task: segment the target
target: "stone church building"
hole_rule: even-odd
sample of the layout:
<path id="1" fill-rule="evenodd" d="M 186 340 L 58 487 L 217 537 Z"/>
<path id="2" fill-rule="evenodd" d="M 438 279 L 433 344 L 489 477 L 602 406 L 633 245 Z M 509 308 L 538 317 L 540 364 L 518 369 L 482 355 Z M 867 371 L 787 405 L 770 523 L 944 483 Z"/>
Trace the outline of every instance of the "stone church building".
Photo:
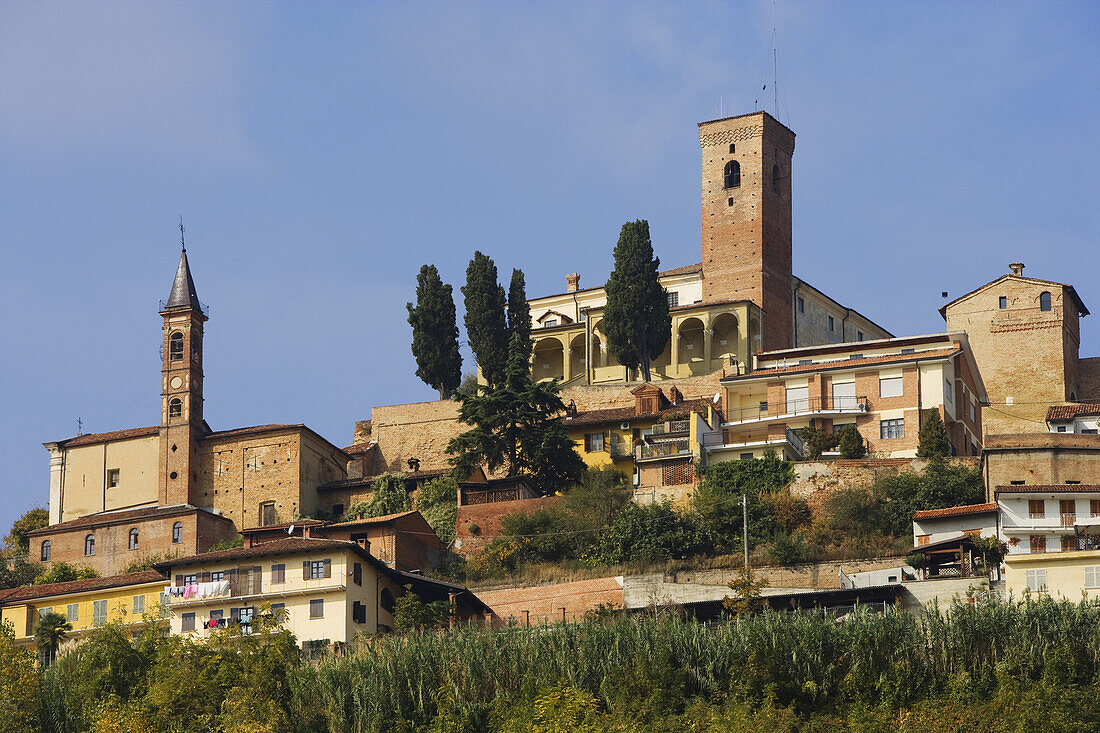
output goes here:
<path id="1" fill-rule="evenodd" d="M 318 509 L 318 485 L 346 478 L 349 455 L 304 425 L 285 423 L 214 431 L 204 419 L 203 382 L 203 330 L 209 314 L 198 298 L 184 248 L 167 302 L 163 301 L 161 412 L 159 425 L 80 436 L 44 444 L 50 455 L 49 526 L 30 533 L 32 561 L 82 563 L 105 575 L 121 572 L 134 561 L 155 557 L 193 555 L 245 529 L 288 522 Z"/>

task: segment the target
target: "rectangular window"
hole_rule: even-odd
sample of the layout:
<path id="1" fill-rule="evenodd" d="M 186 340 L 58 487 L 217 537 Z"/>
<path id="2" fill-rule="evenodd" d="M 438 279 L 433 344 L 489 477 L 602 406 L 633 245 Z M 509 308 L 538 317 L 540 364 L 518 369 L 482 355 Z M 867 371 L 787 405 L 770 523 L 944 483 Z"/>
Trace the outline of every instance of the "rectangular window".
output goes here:
<path id="1" fill-rule="evenodd" d="M 1040 554 L 1046 552 L 1046 535 L 1030 535 L 1029 541 L 1031 554 Z"/>
<path id="2" fill-rule="evenodd" d="M 853 354 L 849 356 L 849 360 L 861 360 L 865 358 L 863 354 Z"/>
<path id="3" fill-rule="evenodd" d="M 285 582 L 285 564 L 273 564 L 271 567 L 271 584 L 281 584 Z"/>
<path id="4" fill-rule="evenodd" d="M 1061 425 L 1057 427 L 1057 432 L 1062 433 L 1068 432 L 1067 431 L 1067 426 L 1063 425 Z"/>
<path id="5" fill-rule="evenodd" d="M 855 409 L 857 405 L 854 382 L 832 384 L 832 409 L 839 410 L 848 410 Z M 834 426 L 834 432 L 836 432 L 836 426 Z"/>
<path id="6" fill-rule="evenodd" d="M 362 584 L 362 564 L 357 562 L 353 564 L 353 572 L 352 574 L 354 584 L 361 586 Z"/>
<path id="7" fill-rule="evenodd" d="M 602 433 L 591 433 L 585 435 L 585 451 L 589 453 L 598 452 L 602 452 L 604 449 L 604 434 Z"/>
<path id="8" fill-rule="evenodd" d="M 835 322 L 833 316 L 828 316 L 828 327 L 830 332 L 834 332 L 835 328 Z"/>
<path id="9" fill-rule="evenodd" d="M 761 413 L 768 413 L 769 405 L 768 401 L 760 401 L 758 406 Z"/>
<path id="10" fill-rule="evenodd" d="M 182 584 L 183 586 L 194 585 L 198 583 L 198 575 L 193 574 L 191 575 L 184 575 Z"/>
<path id="11" fill-rule="evenodd" d="M 880 439 L 895 439 L 904 437 L 904 418 L 898 418 L 900 419 L 882 420 L 880 423 Z"/>
<path id="12" fill-rule="evenodd" d="M 859 331 L 857 331 L 857 341 L 862 341 L 864 340 L 864 336 L 863 332 Z"/>
<path id="13" fill-rule="evenodd" d="M 801 314 L 805 312 L 805 303 L 803 298 L 799 296 L 798 301 L 798 310 Z"/>
<path id="14" fill-rule="evenodd" d="M 68 604 L 66 611 L 66 620 L 70 623 L 74 623 L 78 621 L 79 615 L 79 604 Z"/>
<path id="15" fill-rule="evenodd" d="M 969 405 L 969 416 L 972 423 L 976 423 L 976 404 L 972 399 Z"/>
<path id="16" fill-rule="evenodd" d="M 1090 499 L 1090 517 L 1100 517 L 1100 499 Z"/>
<path id="17" fill-rule="evenodd" d="M 809 408 L 809 396 L 808 387 L 790 387 L 786 389 L 786 410 L 788 414 L 796 414 L 802 412 L 806 412 Z"/>
<path id="18" fill-rule="evenodd" d="M 1046 592 L 1047 588 L 1047 571 L 1044 569 L 1027 569 L 1025 572 L 1025 581 L 1026 589 L 1031 592 Z"/>
<path id="19" fill-rule="evenodd" d="M 1087 588 L 1096 588 L 1100 587 L 1100 566 L 1088 566 L 1084 568 L 1084 586 Z"/>
<path id="20" fill-rule="evenodd" d="M 196 627 L 196 616 L 195 612 L 188 612 L 181 615 L 181 632 L 185 632 L 194 631 Z"/>
<path id="21" fill-rule="evenodd" d="M 559 321 L 555 318 L 549 318 L 544 321 L 543 326 L 545 328 L 557 327 Z"/>
<path id="22" fill-rule="evenodd" d="M 743 460 L 751 460 L 754 458 L 754 454 L 750 452 L 746 453 L 741 453 L 740 455 L 740 459 Z"/>
<path id="23" fill-rule="evenodd" d="M 93 601 L 93 626 L 100 626 L 106 624 L 107 620 L 107 600 Z"/>
<path id="24" fill-rule="evenodd" d="M 902 397 L 904 393 L 903 384 L 903 377 L 898 376 L 894 377 L 880 377 L 879 383 L 880 385 L 880 397 L 885 398 Z"/>
<path id="25" fill-rule="evenodd" d="M 285 608 L 285 603 L 272 603 L 271 608 L 272 614 L 278 619 L 283 615 Z"/>
<path id="26" fill-rule="evenodd" d="M 331 577 L 331 562 L 328 558 L 324 560 L 310 561 L 304 561 L 303 566 L 303 573 L 304 579 L 322 579 Z"/>
<path id="27" fill-rule="evenodd" d="M 261 526 L 270 526 L 276 524 L 277 520 L 275 506 L 274 502 L 265 502 L 260 504 L 259 510 Z"/>
<path id="28" fill-rule="evenodd" d="M 145 610 L 145 595 L 138 595 L 133 597 L 133 614 L 138 615 L 143 614 Z"/>
<path id="29" fill-rule="evenodd" d="M 1025 485 L 1025 481 L 1021 480 L 1012 480 L 1011 482 L 1010 480 L 1010 485 Z"/>
<path id="30" fill-rule="evenodd" d="M 107 472 L 107 488 L 113 488 L 118 487 L 119 483 L 119 469 L 109 469 Z"/>
<path id="31" fill-rule="evenodd" d="M 224 618 L 224 610 L 219 609 L 209 611 L 209 619 L 216 622 Z"/>
<path id="32" fill-rule="evenodd" d="M 1006 296 L 1000 296 L 998 300 L 998 305 L 999 309 L 1007 309 L 1008 302 Z"/>
<path id="33" fill-rule="evenodd" d="M 215 571 L 210 573 L 210 582 L 220 582 L 226 579 L 226 571 Z"/>
<path id="34" fill-rule="evenodd" d="M 930 535 L 926 534 L 925 535 L 921 535 L 917 537 L 917 546 L 924 546 L 930 544 Z"/>
<path id="35" fill-rule="evenodd" d="M 916 353 L 914 348 L 904 348 L 900 351 L 902 355 L 908 355 Z"/>
<path id="36" fill-rule="evenodd" d="M 678 306 L 678 292 L 668 292 L 668 306 L 671 308 Z"/>
<path id="37" fill-rule="evenodd" d="M 324 599 L 310 599 L 309 606 L 310 619 L 324 618 Z"/>
<path id="38" fill-rule="evenodd" d="M 945 399 L 949 402 L 953 402 L 953 392 L 952 385 L 949 381 L 945 379 L 944 384 L 944 391 Z"/>
<path id="39" fill-rule="evenodd" d="M 38 609 L 38 616 L 39 620 L 52 613 L 52 607 L 43 607 Z"/>
<path id="40" fill-rule="evenodd" d="M 1059 505 L 1059 509 L 1061 525 L 1067 527 L 1072 527 L 1076 522 L 1076 501 L 1071 499 L 1069 500 L 1060 500 Z"/>
<path id="41" fill-rule="evenodd" d="M 1039 499 L 1037 500 L 1029 500 L 1028 505 L 1029 519 L 1041 519 L 1045 517 L 1045 500 Z"/>

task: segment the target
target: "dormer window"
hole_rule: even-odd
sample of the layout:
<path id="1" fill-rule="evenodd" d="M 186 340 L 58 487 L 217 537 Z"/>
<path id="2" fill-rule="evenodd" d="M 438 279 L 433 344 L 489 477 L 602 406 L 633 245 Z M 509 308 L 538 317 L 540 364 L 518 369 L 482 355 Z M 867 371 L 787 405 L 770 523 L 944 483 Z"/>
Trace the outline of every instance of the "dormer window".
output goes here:
<path id="1" fill-rule="evenodd" d="M 1044 292 L 1040 294 L 1039 303 L 1040 301 L 1040 311 L 1049 311 L 1052 309 L 1051 298 L 1051 292 Z"/>
<path id="2" fill-rule="evenodd" d="M 544 321 L 543 326 L 545 328 L 557 327 L 559 321 L 555 318 L 549 318 Z"/>
<path id="3" fill-rule="evenodd" d="M 724 171 L 724 188 L 728 189 L 739 187 L 741 182 L 741 175 L 740 166 L 738 161 L 729 161 L 726 165 Z"/>
<path id="4" fill-rule="evenodd" d="M 171 361 L 182 360 L 184 355 L 184 337 L 182 333 L 177 331 L 171 334 L 169 341 L 169 352 Z"/>

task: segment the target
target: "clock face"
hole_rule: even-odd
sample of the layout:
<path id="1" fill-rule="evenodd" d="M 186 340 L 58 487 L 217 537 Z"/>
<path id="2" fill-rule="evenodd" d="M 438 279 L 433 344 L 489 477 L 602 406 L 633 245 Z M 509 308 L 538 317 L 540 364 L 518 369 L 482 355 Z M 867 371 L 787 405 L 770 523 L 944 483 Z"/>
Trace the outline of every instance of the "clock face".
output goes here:
<path id="1" fill-rule="evenodd" d="M 182 378 L 179 376 L 175 376 L 170 380 L 170 385 L 172 389 L 179 389 L 183 382 Z"/>

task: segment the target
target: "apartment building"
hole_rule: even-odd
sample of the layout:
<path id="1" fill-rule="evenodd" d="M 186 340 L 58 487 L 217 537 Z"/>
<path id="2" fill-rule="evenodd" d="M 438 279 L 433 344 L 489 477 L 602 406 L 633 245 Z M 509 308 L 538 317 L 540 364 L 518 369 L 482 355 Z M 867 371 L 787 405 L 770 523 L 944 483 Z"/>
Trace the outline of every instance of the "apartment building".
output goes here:
<path id="1" fill-rule="evenodd" d="M 348 642 L 359 633 L 374 634 L 392 629 L 396 599 L 411 591 L 426 601 L 449 601 L 454 608 L 454 621 L 488 621 L 490 610 L 476 596 L 463 587 L 396 570 L 372 556 L 368 540 L 349 541 L 307 537 L 296 537 L 157 563 L 156 567 L 171 583 L 163 589 L 172 632 L 206 636 L 214 629 L 235 624 L 247 627 L 258 614 L 270 612 L 285 620 L 285 626 L 308 648 Z"/>
<path id="2" fill-rule="evenodd" d="M 158 618 L 160 600 L 165 578 L 157 570 L 34 586 L 25 586 L 0 592 L 0 618 L 14 627 L 16 644 L 33 647 L 36 643 L 34 635 L 39 619 L 52 612 L 64 616 L 72 628 L 61 648 L 66 649 L 78 643 L 94 629 L 109 623 L 120 623 L 136 631 L 151 618 Z"/>
<path id="3" fill-rule="evenodd" d="M 644 383 L 630 390 L 635 401 L 632 406 L 567 413 L 564 422 L 584 462 L 592 468 L 614 467 L 633 479 L 636 500 L 642 503 L 678 499 L 691 492 L 698 483 L 696 468 L 702 456 L 705 437 L 717 429 L 722 418 L 713 400 L 703 399 L 686 400 L 674 385 L 667 394 L 659 387 L 650 383 Z"/>
<path id="4" fill-rule="evenodd" d="M 926 411 L 937 409 L 945 423 L 954 455 L 980 455 L 982 433 L 980 407 L 986 400 L 985 391 L 965 334 L 955 333 L 871 340 L 759 353 L 753 360 L 753 368 L 745 374 L 732 374 L 722 379 L 725 395 L 725 421 L 706 447 L 708 461 L 761 457 L 768 448 L 791 460 L 803 460 L 806 451 L 798 431 L 807 426 L 835 432 L 846 425 L 854 425 L 867 442 L 869 454 L 880 457 L 915 457 L 919 430 Z"/>
<path id="5" fill-rule="evenodd" d="M 997 486 L 994 491 L 1000 517 L 1000 538 L 1008 544 L 1008 556 L 1100 550 L 1100 485 L 1067 483 L 1063 484 L 1028 484 Z"/>
<path id="6" fill-rule="evenodd" d="M 1030 595 L 1041 594 L 1076 602 L 1083 600 L 1094 600 L 1100 596 L 1100 548 L 1071 553 L 1037 554 L 1015 554 L 1006 556 L 1004 573 L 1006 592 L 1015 598 L 1020 598 L 1026 593 Z"/>
<path id="7" fill-rule="evenodd" d="M 1095 435 L 1100 427 L 1100 403 L 1077 403 L 1079 404 L 1058 405 L 1051 406 L 1048 410 L 1046 420 L 1049 431 L 1053 433 L 1065 433 Z"/>

